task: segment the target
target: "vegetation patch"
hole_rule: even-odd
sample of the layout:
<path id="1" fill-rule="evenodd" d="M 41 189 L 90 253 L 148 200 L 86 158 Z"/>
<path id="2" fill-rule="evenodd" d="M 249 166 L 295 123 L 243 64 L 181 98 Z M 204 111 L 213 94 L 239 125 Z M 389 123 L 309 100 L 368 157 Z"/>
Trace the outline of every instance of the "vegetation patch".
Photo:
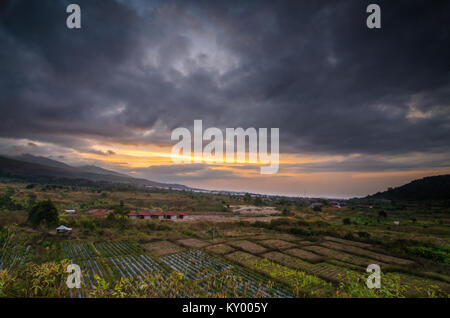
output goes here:
<path id="1" fill-rule="evenodd" d="M 219 244 L 215 245 L 209 246 L 205 248 L 206 251 L 211 252 L 215 254 L 226 254 L 235 251 L 235 249 L 225 244 Z"/>

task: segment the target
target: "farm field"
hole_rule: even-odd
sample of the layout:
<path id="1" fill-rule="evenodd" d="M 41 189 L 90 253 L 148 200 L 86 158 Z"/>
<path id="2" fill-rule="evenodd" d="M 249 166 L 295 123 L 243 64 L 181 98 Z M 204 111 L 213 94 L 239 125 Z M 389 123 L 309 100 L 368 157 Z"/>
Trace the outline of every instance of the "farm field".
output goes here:
<path id="1" fill-rule="evenodd" d="M 418 221 L 411 221 L 408 234 L 416 237 L 405 245 L 405 238 L 398 239 L 403 228 L 393 226 L 392 219 L 377 221 L 358 209 L 334 209 L 327 207 L 318 212 L 294 204 L 266 206 L 261 209 L 233 198 L 177 193 L 173 194 L 174 202 L 194 202 L 196 197 L 211 207 L 219 201 L 228 203 L 221 206 L 227 211 L 207 211 L 191 212 L 189 222 L 176 222 L 169 220 L 132 220 L 120 211 L 134 209 L 132 200 L 121 203 L 122 198 L 148 198 L 154 205 L 172 196 L 169 191 L 163 193 L 118 191 L 99 196 L 92 192 L 90 197 L 104 198 L 106 202 L 116 202 L 116 206 L 104 207 L 104 203 L 90 205 L 74 214 L 59 213 L 59 223 L 74 229 L 70 236 L 58 235 L 50 228 L 40 227 L 36 228 L 29 225 L 26 211 L 0 211 L 1 243 L 6 248 L 0 249 L 0 278 L 4 294 L 16 298 L 21 287 L 14 285 L 25 277 L 33 277 L 35 271 L 50 273 L 58 284 L 50 295 L 28 290 L 27 297 L 144 297 L 448 297 L 450 293 L 450 279 L 446 227 L 448 218 L 438 213 L 438 222 L 425 218 L 422 213 L 416 215 Z M 70 290 L 64 288 L 67 274 L 62 267 L 69 263 L 80 265 L 82 272 L 82 288 Z M 76 201 L 89 193 L 86 188 L 79 191 L 57 189 L 36 192 L 36 196 L 64 198 Z M 383 284 L 381 290 L 368 290 L 365 281 L 369 274 L 365 270 L 370 263 L 380 265 Z M 24 202 L 32 193 L 22 185 L 17 185 L 13 200 Z M 110 211 L 104 215 L 93 215 L 93 210 Z M 289 212 L 277 213 L 276 219 L 265 220 L 274 217 L 273 210 Z M 62 210 L 69 205 L 58 203 L 57 209 Z M 430 238 L 425 241 L 419 241 L 425 234 Z M 272 211 L 256 215 L 253 211 Z M 212 215 L 218 220 L 201 217 Z M 180 205 L 177 210 L 185 210 L 185 206 Z"/>
<path id="2" fill-rule="evenodd" d="M 81 243 L 68 244 L 62 245 L 67 258 L 81 267 L 83 286 L 73 297 L 89 297 L 95 285 L 98 278 L 111 282 L 124 278 L 132 280 L 135 284 L 131 287 L 135 289 L 146 280 L 149 274 L 159 277 L 154 283 L 153 289 L 158 293 L 164 289 L 159 285 L 173 272 L 177 272 L 188 280 L 199 281 L 198 287 L 199 291 L 192 290 L 193 294 L 188 293 L 184 296 L 209 296 L 216 291 L 210 290 L 208 278 L 222 274 L 219 280 L 233 282 L 226 290 L 220 290 L 220 293 L 229 294 L 233 292 L 248 297 L 292 297 L 286 288 L 282 286 L 278 288 L 267 279 L 235 265 L 199 250 L 189 250 L 159 257 L 152 257 L 135 245 L 128 242 L 116 242 L 95 244 Z M 167 297 L 166 293 L 156 294 L 162 297 Z M 218 276 L 213 278 L 217 280 Z"/>

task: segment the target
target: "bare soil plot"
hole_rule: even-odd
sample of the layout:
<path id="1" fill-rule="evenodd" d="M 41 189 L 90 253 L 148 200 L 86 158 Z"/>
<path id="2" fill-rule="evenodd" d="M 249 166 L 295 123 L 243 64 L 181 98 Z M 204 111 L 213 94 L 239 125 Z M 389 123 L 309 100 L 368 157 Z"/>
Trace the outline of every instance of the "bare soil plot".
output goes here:
<path id="1" fill-rule="evenodd" d="M 176 242 L 184 246 L 195 248 L 201 248 L 211 244 L 207 242 L 197 239 L 192 238 L 190 239 L 185 239 L 179 240 Z"/>
<path id="2" fill-rule="evenodd" d="M 239 248 L 245 251 L 252 253 L 256 253 L 256 254 L 265 252 L 268 250 L 265 248 L 255 243 L 245 240 L 240 240 L 236 241 L 229 241 L 228 244 L 234 247 Z"/>
<path id="3" fill-rule="evenodd" d="M 296 246 L 295 244 L 286 241 L 275 239 L 270 239 L 266 240 L 258 241 L 258 243 L 263 245 L 272 249 L 281 249 L 292 248 Z"/>
<path id="4" fill-rule="evenodd" d="M 303 240 L 301 241 L 296 242 L 298 246 L 299 245 L 303 246 L 314 245 L 318 243 L 314 242 L 305 240 Z"/>
<path id="5" fill-rule="evenodd" d="M 227 254 L 232 252 L 236 250 L 232 247 L 225 244 L 218 244 L 216 245 L 212 245 L 205 248 L 206 251 L 216 254 Z"/>
<path id="6" fill-rule="evenodd" d="M 224 230 L 223 234 L 225 237 L 232 238 L 236 238 L 244 236 L 249 233 L 246 233 L 240 230 L 236 229 L 231 229 L 229 230 Z"/>
<path id="7" fill-rule="evenodd" d="M 332 237 L 328 236 L 324 236 L 323 238 L 328 241 L 331 241 L 347 245 L 350 245 L 359 247 L 364 248 L 369 248 L 373 246 L 370 244 L 359 242 L 348 240 Z"/>
<path id="8" fill-rule="evenodd" d="M 156 241 L 145 244 L 143 247 L 152 254 L 159 256 L 162 256 L 176 253 L 180 252 L 184 250 L 184 248 L 171 242 L 167 241 Z"/>
<path id="9" fill-rule="evenodd" d="M 326 241 L 319 245 L 329 248 L 346 252 L 354 254 L 359 255 L 365 256 L 373 259 L 378 260 L 384 263 L 408 266 L 416 264 L 413 261 L 399 258 L 382 254 L 381 254 L 364 249 L 358 247 L 345 245 L 339 243 L 335 243 Z"/>
<path id="10" fill-rule="evenodd" d="M 302 240 L 302 239 L 296 236 L 291 234 L 281 233 L 276 235 L 276 238 L 288 241 L 296 242 L 297 241 Z"/>
<path id="11" fill-rule="evenodd" d="M 274 238 L 274 237 L 273 233 L 272 235 L 266 234 L 259 234 L 257 235 L 252 237 L 252 239 L 257 240 L 266 240 Z"/>
<path id="12" fill-rule="evenodd" d="M 318 254 L 341 261 L 364 267 L 368 266 L 370 264 L 374 264 L 383 265 L 385 264 L 380 262 L 380 261 L 362 257 L 346 253 L 342 251 L 338 251 L 324 247 L 315 245 L 313 246 L 304 246 L 303 248 Z"/>
<path id="13" fill-rule="evenodd" d="M 270 222 L 273 220 L 278 219 L 283 217 L 280 216 L 259 216 L 255 217 L 239 217 L 240 220 L 246 222 L 253 223 L 257 221 L 264 222 Z"/>
<path id="14" fill-rule="evenodd" d="M 324 259 L 323 257 L 316 254 L 312 253 L 311 252 L 296 248 L 292 248 L 294 249 L 285 250 L 284 253 L 297 257 L 303 260 L 307 261 L 311 263 L 317 263 L 323 261 Z"/>
<path id="15" fill-rule="evenodd" d="M 230 206 L 230 207 L 233 212 L 238 213 L 242 215 L 266 215 L 281 214 L 280 210 L 279 212 L 275 207 L 260 207 L 249 205 L 242 205 L 232 206 L 234 205 Z"/>

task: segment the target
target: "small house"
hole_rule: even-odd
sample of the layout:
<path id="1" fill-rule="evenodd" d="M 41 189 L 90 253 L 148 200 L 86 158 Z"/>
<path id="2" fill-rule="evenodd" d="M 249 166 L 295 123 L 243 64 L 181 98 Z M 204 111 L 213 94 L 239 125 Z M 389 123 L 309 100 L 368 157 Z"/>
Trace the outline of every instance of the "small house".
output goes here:
<path id="1" fill-rule="evenodd" d="M 314 209 L 316 207 L 322 207 L 323 205 L 324 204 L 317 202 L 315 202 L 311 204 L 311 208 Z"/>
<path id="2" fill-rule="evenodd" d="M 155 213 L 151 213 L 151 218 L 154 219 L 162 219 L 164 218 L 164 214 L 161 212 L 153 212 Z"/>
<path id="3" fill-rule="evenodd" d="M 398 221 L 394 221 L 395 226 L 396 225 L 400 225 L 400 222 Z"/>
<path id="4" fill-rule="evenodd" d="M 56 228 L 56 233 L 59 234 L 63 235 L 67 235 L 71 234 L 72 230 L 72 228 L 69 228 L 63 225 L 60 226 Z"/>
<path id="5" fill-rule="evenodd" d="M 72 214 L 76 213 L 76 210 L 65 210 L 65 213 L 68 214 Z"/>
<path id="6" fill-rule="evenodd" d="M 164 214 L 164 218 L 167 219 L 172 220 L 176 219 L 176 213 L 174 212 L 167 212 Z"/>
<path id="7" fill-rule="evenodd" d="M 128 217 L 131 219 L 136 219 L 137 218 L 137 214 L 133 212 L 129 212 L 131 213 L 128 213 Z"/>
<path id="8" fill-rule="evenodd" d="M 139 212 L 138 216 L 137 214 L 138 218 L 143 219 L 150 219 L 151 215 L 149 212 Z"/>
<path id="9" fill-rule="evenodd" d="M 186 212 L 179 212 L 178 215 L 178 219 L 187 219 L 188 217 L 188 213 Z"/>

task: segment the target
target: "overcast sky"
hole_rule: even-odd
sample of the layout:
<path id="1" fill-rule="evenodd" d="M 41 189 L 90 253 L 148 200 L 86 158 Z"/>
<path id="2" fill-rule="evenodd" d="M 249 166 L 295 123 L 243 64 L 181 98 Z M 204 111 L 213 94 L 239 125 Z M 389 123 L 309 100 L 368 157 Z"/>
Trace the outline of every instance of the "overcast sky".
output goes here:
<path id="1" fill-rule="evenodd" d="M 47 156 L 75 165 L 93 164 L 157 181 L 176 182 L 198 187 L 294 195 L 347 197 L 365 195 L 424 176 L 450 173 L 450 1 L 444 1 L 211 1 L 112 1 L 7 1 L 0 1 L 0 154 L 28 153 Z M 255 165 L 209 164 L 174 165 L 169 158 L 171 147 L 170 132 L 177 127 L 192 128 L 195 119 L 202 119 L 204 127 L 278 127 L 280 131 L 280 171 L 275 176 L 261 176 Z M 367 29 L 366 24 L 366 5 L 374 2 L 381 6 L 381 29 Z M 66 6 L 70 3 L 80 4 L 82 29 L 66 28 Z"/>

